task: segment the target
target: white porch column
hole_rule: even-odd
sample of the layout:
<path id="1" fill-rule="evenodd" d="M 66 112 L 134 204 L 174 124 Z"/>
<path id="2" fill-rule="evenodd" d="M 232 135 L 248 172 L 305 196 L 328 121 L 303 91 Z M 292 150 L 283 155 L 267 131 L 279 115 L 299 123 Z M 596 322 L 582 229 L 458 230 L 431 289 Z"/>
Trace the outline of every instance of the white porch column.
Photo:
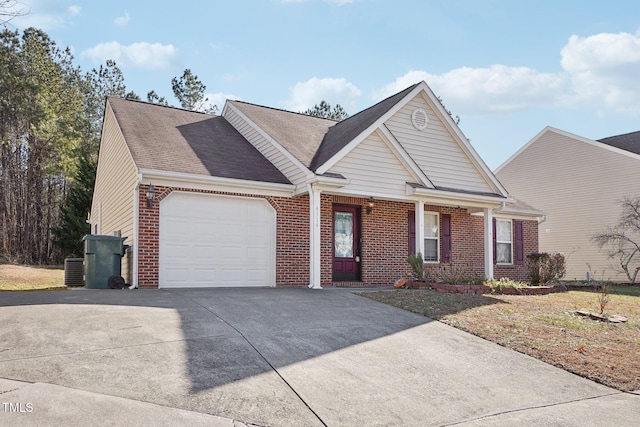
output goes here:
<path id="1" fill-rule="evenodd" d="M 488 280 L 493 280 L 494 276 L 493 277 L 494 272 L 493 269 L 494 265 L 493 254 L 493 210 L 490 208 L 484 208 L 484 253 L 485 271 L 485 275 Z"/>
<path id="2" fill-rule="evenodd" d="M 415 247 L 417 252 L 421 253 L 424 260 L 424 201 L 417 201 L 415 210 L 416 242 Z"/>
<path id="3" fill-rule="evenodd" d="M 322 289 L 321 284 L 321 230 L 320 226 L 321 222 L 320 208 L 321 200 L 321 190 L 317 189 L 313 184 L 308 184 L 309 200 L 310 222 L 310 281 L 309 288 L 314 289 Z"/>

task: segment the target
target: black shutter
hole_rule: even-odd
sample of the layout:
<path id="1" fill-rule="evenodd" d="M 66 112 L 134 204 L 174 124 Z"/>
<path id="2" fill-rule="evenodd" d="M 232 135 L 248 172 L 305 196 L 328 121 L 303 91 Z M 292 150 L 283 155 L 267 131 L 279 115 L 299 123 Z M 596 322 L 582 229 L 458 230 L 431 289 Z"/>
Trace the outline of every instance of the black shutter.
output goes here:
<path id="1" fill-rule="evenodd" d="M 497 219 L 493 218 L 493 224 L 492 222 L 493 232 L 493 236 L 492 234 L 493 240 L 493 265 L 497 264 L 497 254 L 496 235 L 496 220 Z"/>
<path id="2" fill-rule="evenodd" d="M 520 265 L 524 264 L 524 252 L 523 229 L 523 222 L 516 220 L 515 223 L 515 260 L 516 264 Z"/>
<path id="3" fill-rule="evenodd" d="M 415 248 L 416 240 L 415 214 L 415 211 L 408 211 L 408 255 L 412 255 L 416 253 L 416 246 Z"/>
<path id="4" fill-rule="evenodd" d="M 442 214 L 442 263 L 451 263 L 451 251 L 452 247 L 451 230 L 451 214 Z"/>

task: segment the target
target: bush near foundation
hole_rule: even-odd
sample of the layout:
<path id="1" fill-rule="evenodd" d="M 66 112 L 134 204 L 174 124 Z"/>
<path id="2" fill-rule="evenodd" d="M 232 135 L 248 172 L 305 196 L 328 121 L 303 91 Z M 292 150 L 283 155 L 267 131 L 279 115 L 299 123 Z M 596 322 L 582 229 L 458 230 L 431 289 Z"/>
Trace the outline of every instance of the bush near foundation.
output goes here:
<path id="1" fill-rule="evenodd" d="M 563 278 L 566 271 L 565 258 L 563 254 L 559 253 L 544 253 L 535 253 L 527 255 L 527 264 L 530 280 L 532 285 L 548 283 L 553 280 L 559 280 Z"/>

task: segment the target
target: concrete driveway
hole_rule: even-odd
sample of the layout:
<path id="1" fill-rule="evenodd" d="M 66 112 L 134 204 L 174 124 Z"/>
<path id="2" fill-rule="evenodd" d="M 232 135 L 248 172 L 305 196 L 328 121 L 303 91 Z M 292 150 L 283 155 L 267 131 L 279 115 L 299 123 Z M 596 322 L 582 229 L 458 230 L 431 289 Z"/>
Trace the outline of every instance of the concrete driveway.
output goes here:
<path id="1" fill-rule="evenodd" d="M 542 426 L 637 425 L 640 415 L 640 395 L 621 393 L 434 321 L 357 296 L 347 290 L 269 289 L 148 290 L 76 290 L 53 292 L 0 293 L 0 409 L 0 424 L 116 425 L 121 424 L 190 425 L 329 426 Z"/>

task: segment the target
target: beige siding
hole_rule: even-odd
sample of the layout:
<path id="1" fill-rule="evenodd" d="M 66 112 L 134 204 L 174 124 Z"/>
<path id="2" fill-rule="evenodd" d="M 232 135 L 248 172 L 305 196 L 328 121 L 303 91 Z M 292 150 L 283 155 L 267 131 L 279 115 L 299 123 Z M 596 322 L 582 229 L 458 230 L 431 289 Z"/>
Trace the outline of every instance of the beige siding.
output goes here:
<path id="1" fill-rule="evenodd" d="M 111 109 L 107 106 L 99 156 L 91 213 L 92 234 L 95 232 L 95 224 L 99 222 L 98 227 L 98 234 L 110 235 L 119 230 L 122 237 L 128 237 L 124 244 L 133 245 L 135 241 L 134 230 L 134 193 L 137 183 L 137 171 Z M 128 267 L 127 260 L 123 258 L 122 272 L 125 279 Z"/>
<path id="2" fill-rule="evenodd" d="M 233 109 L 229 108 L 225 112 L 224 118 L 245 138 L 253 145 L 272 163 L 294 184 L 298 184 L 305 180 L 305 175 L 304 171 L 288 158 L 252 126 L 248 123 Z"/>
<path id="3" fill-rule="evenodd" d="M 608 279 L 626 281 L 626 276 L 616 273 L 611 261 L 590 242 L 589 236 L 617 222 L 619 211 L 618 201 L 625 196 L 636 196 L 640 194 L 640 160 L 602 148 L 552 130 L 548 130 L 497 172 L 497 177 L 512 195 L 547 213 L 549 218 L 539 226 L 540 251 L 562 251 L 567 259 L 567 279 L 584 279 L 588 270 L 598 279 Z"/>
<path id="4" fill-rule="evenodd" d="M 422 96 L 417 96 L 385 123 L 385 124 L 394 136 L 432 182 L 437 186 L 467 190 L 472 191 L 491 192 L 495 191 L 486 181 L 483 174 L 478 170 L 462 148 L 454 135 L 449 132 L 438 116 Z M 412 125 L 411 118 L 412 112 L 417 108 L 421 108 L 427 113 L 429 120 L 427 128 L 421 132 Z"/>
<path id="5" fill-rule="evenodd" d="M 331 168 L 328 172 L 340 174 L 351 181 L 349 185 L 342 188 L 340 192 L 370 196 L 397 198 L 404 198 L 406 194 L 406 182 L 414 182 L 418 179 L 411 175 L 397 157 L 380 137 L 374 133 L 359 144 L 347 155 Z"/>

